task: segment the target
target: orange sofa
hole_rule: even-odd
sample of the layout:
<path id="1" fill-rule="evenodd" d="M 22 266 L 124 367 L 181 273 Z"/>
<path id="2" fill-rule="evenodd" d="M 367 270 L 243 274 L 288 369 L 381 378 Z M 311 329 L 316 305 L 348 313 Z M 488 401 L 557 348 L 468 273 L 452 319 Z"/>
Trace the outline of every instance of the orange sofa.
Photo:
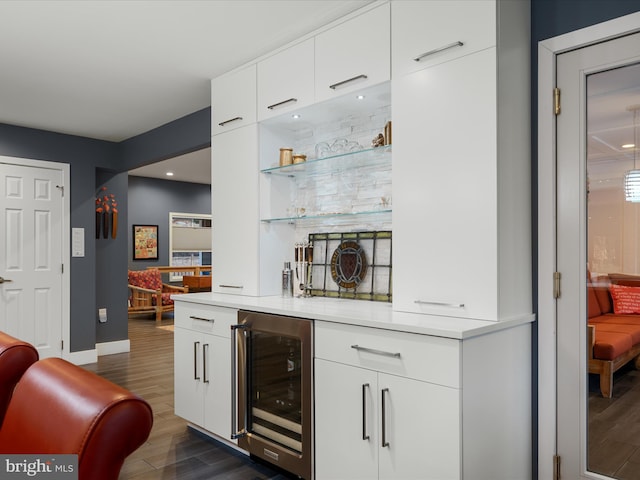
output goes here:
<path id="1" fill-rule="evenodd" d="M 4 454 L 28 454 L 43 455 L 76 454 L 78 458 L 78 480 L 117 480 L 125 458 L 146 441 L 153 423 L 153 413 L 148 403 L 141 398 L 95 374 L 59 358 L 49 358 L 35 362 L 29 367 L 18 381 L 8 405 L 0 432 L 0 451 Z"/>
<path id="2" fill-rule="evenodd" d="M 587 289 L 588 297 L 588 368 L 590 373 L 599 375 L 600 390 L 604 397 L 611 398 L 613 386 L 613 374 L 623 366 L 634 359 L 636 368 L 640 368 L 640 277 L 621 274 L 611 274 L 588 279 Z"/>

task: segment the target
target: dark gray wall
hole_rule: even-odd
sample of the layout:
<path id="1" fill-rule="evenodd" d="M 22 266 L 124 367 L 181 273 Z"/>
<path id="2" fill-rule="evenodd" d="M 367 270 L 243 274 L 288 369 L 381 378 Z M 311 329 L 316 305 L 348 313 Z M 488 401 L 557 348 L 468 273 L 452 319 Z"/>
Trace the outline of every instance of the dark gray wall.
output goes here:
<path id="1" fill-rule="evenodd" d="M 119 143 L 103 141 L 4 124 L 0 124 L 0 155 L 64 163 L 70 164 L 71 185 L 70 189 L 71 227 L 85 228 L 85 258 L 72 257 L 70 269 L 70 352 L 76 352 L 94 349 L 96 343 L 128 339 L 126 305 L 126 273 L 129 255 L 128 242 L 129 231 L 127 190 L 128 186 L 127 170 L 202 148 L 210 145 L 210 109 L 206 108 L 146 133 Z M 105 184 L 111 192 L 116 193 L 120 209 L 119 215 L 120 231 L 116 239 L 95 239 L 95 197 L 97 189 Z M 100 307 L 108 308 L 108 323 L 99 324 L 97 312 Z"/>
<path id="2" fill-rule="evenodd" d="M 141 270 L 154 265 L 169 265 L 169 212 L 211 214 L 211 189 L 209 185 L 170 181 L 166 180 L 130 176 L 128 182 L 129 215 L 127 233 L 128 231 L 128 261 L 129 269 L 136 270 Z M 158 260 L 132 260 L 133 254 L 132 228 L 133 224 L 154 225 L 159 225 L 158 234 Z"/>

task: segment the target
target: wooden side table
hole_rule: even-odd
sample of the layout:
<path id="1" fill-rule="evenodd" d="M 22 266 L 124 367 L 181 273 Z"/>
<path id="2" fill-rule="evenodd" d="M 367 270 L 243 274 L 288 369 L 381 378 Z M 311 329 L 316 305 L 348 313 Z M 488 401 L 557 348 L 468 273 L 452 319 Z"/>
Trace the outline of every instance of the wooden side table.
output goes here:
<path id="1" fill-rule="evenodd" d="M 198 292 L 211 291 L 211 275 L 183 275 L 183 286 L 189 287 L 189 293 L 194 293 Z"/>

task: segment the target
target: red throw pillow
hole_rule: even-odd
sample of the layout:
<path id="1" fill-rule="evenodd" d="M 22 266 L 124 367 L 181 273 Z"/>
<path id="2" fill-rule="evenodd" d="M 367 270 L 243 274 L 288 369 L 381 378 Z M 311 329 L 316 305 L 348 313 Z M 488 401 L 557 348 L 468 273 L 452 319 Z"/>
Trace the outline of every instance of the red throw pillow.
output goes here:
<path id="1" fill-rule="evenodd" d="M 634 287 L 612 284 L 609 287 L 612 297 L 614 310 L 614 314 L 640 314 L 640 287 Z"/>

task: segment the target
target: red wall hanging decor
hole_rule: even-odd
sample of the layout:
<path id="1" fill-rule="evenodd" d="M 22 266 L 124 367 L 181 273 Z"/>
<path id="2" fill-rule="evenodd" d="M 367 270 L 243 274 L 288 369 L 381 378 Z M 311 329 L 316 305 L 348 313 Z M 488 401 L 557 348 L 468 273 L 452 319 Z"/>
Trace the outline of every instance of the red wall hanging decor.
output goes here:
<path id="1" fill-rule="evenodd" d="M 107 187 L 102 186 L 97 192 L 95 201 L 96 205 L 95 213 L 96 217 L 96 239 L 101 238 L 101 234 L 104 239 L 109 238 L 109 232 L 111 232 L 111 238 L 115 239 L 117 235 L 118 225 L 118 215 L 117 202 L 114 194 L 107 193 Z"/>

